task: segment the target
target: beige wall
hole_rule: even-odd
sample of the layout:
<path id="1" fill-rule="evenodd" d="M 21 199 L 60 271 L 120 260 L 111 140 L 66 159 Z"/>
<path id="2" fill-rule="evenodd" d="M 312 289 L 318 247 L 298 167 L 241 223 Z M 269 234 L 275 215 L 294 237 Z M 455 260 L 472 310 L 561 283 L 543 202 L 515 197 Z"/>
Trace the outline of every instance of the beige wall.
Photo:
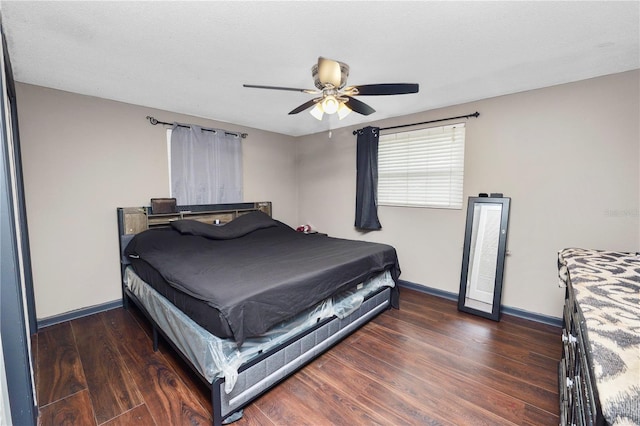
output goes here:
<path id="1" fill-rule="evenodd" d="M 162 121 L 191 123 L 250 133 L 243 141 L 244 173 L 244 201 L 273 201 L 275 218 L 292 225 L 297 223 L 297 197 L 295 178 L 295 139 L 287 136 L 116 102 L 18 83 L 17 90 L 22 156 L 37 317 L 41 319 L 75 310 L 116 300 L 121 297 L 119 270 L 116 207 L 148 205 L 151 197 L 169 196 L 166 139 L 164 126 L 151 126 L 144 117 L 151 115 Z"/>
<path id="2" fill-rule="evenodd" d="M 618 250 L 640 250 L 640 136 L 639 131 L 640 71 L 629 72 L 490 99 L 375 123 L 381 127 L 463 115 L 479 111 L 480 117 L 467 120 L 464 192 L 465 198 L 483 192 L 501 192 L 512 198 L 508 243 L 509 256 L 506 262 L 502 303 L 507 306 L 549 316 L 560 317 L 565 292 L 557 286 L 557 251 L 566 247 L 579 247 Z M 392 244 L 398 251 L 402 272 L 401 279 L 457 294 L 459 287 L 466 206 L 461 210 L 379 207 L 379 214 L 383 227 L 382 231 L 360 234 L 353 228 L 355 196 L 355 137 L 349 128 L 334 130 L 330 139 L 328 132 L 299 138 L 297 157 L 297 170 L 299 181 L 299 220 L 333 236 L 364 239 Z"/>
<path id="3" fill-rule="evenodd" d="M 151 115 L 163 121 L 180 121 L 250 133 L 244 141 L 245 201 L 272 200 L 275 217 L 293 226 L 305 222 L 334 236 L 387 242 L 398 249 L 404 280 L 453 293 L 458 292 L 466 210 L 379 207 L 383 230 L 362 235 L 353 229 L 355 194 L 355 139 L 350 128 L 297 138 L 116 102 L 18 83 L 17 88 L 25 188 L 37 315 L 39 319 L 120 299 L 116 206 L 148 205 L 149 198 L 168 195 L 167 161 L 164 128 L 149 125 L 144 116 Z M 560 318 L 564 292 L 557 285 L 556 251 L 571 246 L 623 250 L 640 250 L 640 197 L 639 70 L 372 123 L 381 126 L 409 123 L 480 111 L 481 117 L 468 120 L 465 159 L 465 197 L 482 192 L 504 192 L 512 201 L 503 305 Z"/>

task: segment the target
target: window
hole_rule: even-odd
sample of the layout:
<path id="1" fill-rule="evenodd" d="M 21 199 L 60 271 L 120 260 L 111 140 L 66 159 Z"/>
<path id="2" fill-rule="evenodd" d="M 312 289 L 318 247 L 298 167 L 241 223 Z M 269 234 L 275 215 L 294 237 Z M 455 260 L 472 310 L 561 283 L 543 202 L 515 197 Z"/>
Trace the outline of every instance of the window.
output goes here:
<path id="1" fill-rule="evenodd" d="M 463 200 L 463 185 L 465 128 L 464 124 L 451 125 L 384 135 L 380 135 L 378 154 L 378 205 L 461 209 Z"/>

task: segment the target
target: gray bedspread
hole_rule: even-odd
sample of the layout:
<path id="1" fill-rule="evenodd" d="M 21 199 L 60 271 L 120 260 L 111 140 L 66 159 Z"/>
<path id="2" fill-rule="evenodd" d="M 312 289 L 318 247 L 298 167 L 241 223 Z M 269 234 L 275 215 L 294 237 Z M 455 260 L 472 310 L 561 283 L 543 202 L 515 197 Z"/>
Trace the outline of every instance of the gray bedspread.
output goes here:
<path id="1" fill-rule="evenodd" d="M 323 235 L 299 233 L 282 223 L 273 220 L 273 225 L 253 230 L 244 235 L 229 239 L 216 239 L 216 233 L 195 235 L 178 231 L 176 227 L 147 230 L 135 236 L 125 250 L 125 254 L 134 260 L 140 259 L 155 268 L 170 285 L 218 309 L 226 320 L 238 345 L 246 338 L 260 335 L 273 326 L 318 302 L 385 270 L 390 270 L 393 278 L 397 282 L 400 270 L 395 249 L 389 245 L 359 241 L 331 238 Z M 392 304 L 398 307 L 398 294 L 396 285 Z M 258 217 L 262 224 L 265 217 Z"/>

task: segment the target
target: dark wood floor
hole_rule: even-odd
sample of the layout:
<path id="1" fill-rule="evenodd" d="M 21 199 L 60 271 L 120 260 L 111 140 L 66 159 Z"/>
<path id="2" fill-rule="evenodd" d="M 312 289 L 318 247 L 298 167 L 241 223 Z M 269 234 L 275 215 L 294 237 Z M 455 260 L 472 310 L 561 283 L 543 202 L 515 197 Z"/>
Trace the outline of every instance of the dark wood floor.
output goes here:
<path id="1" fill-rule="evenodd" d="M 456 303 L 402 288 L 400 310 L 386 311 L 329 351 L 247 407 L 238 425 L 308 424 L 312 425 L 405 424 L 498 425 L 503 424 L 558 425 L 557 363 L 561 356 L 560 329 L 506 316 L 499 323 L 456 311 Z M 211 423 L 210 391 L 183 366 L 183 362 L 163 343 L 157 353 L 152 351 L 149 325 L 136 310 L 117 309 L 45 328 L 33 337 L 40 425 L 194 425 Z"/>

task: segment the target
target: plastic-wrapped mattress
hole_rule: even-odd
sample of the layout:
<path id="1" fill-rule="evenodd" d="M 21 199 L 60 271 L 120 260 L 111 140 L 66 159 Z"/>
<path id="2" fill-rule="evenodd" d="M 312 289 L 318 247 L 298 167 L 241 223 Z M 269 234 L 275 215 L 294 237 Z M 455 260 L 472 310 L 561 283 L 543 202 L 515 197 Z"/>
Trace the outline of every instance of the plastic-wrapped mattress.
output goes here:
<path id="1" fill-rule="evenodd" d="M 237 379 L 240 366 L 288 340 L 325 319 L 333 317 L 346 318 L 360 307 L 366 298 L 383 287 L 394 287 L 394 282 L 389 271 L 384 272 L 359 285 L 355 289 L 343 292 L 336 296 L 326 299 L 312 308 L 297 315 L 291 319 L 276 326 L 260 337 L 247 339 L 239 349 L 234 339 L 222 339 L 212 334 L 197 324 L 136 275 L 132 268 L 127 268 L 125 272 L 125 285 L 143 306 L 155 323 L 192 364 L 197 371 L 211 384 L 217 377 L 224 377 L 224 391 L 229 394 L 233 389 Z"/>

